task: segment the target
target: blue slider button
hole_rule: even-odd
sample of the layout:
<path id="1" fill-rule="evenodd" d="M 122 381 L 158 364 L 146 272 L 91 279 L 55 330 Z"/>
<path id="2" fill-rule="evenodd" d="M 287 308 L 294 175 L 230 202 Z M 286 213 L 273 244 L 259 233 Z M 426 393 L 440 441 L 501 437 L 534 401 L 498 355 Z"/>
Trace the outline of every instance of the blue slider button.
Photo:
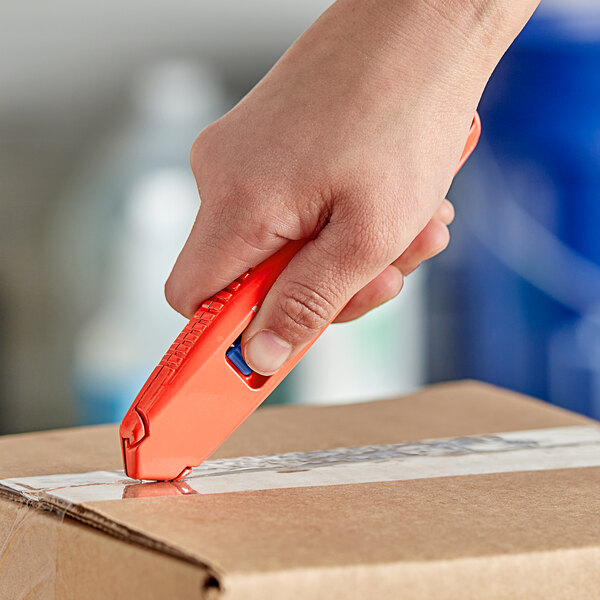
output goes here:
<path id="1" fill-rule="evenodd" d="M 226 356 L 233 365 L 242 375 L 246 376 L 250 375 L 252 371 L 245 361 L 242 355 L 241 346 L 241 336 L 239 336 L 226 352 Z"/>

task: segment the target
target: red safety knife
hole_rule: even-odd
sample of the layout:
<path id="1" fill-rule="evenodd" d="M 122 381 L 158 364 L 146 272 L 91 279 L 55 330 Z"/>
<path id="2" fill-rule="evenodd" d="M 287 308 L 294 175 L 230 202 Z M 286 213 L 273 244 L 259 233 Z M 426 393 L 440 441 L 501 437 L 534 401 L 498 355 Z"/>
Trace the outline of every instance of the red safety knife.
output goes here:
<path id="1" fill-rule="evenodd" d="M 142 480 L 177 480 L 182 478 L 214 452 L 243 421 L 261 404 L 298 362 L 316 339 L 288 361 L 272 376 L 262 376 L 252 371 L 244 361 L 240 346 L 241 335 L 256 313 L 273 283 L 305 241 L 291 242 L 258 266 L 240 276 L 223 290 L 203 303 L 166 353 L 141 390 L 121 423 L 120 434 L 125 471 L 129 477 Z M 476 113 L 457 171 L 462 166 L 477 144 L 481 129 L 479 118 Z"/>

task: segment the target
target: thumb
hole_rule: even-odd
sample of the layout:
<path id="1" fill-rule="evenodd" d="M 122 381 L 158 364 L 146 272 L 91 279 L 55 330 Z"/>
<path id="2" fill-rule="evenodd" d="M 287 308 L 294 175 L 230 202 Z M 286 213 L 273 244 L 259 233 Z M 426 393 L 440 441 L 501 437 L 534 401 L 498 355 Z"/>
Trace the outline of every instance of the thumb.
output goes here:
<path id="1" fill-rule="evenodd" d="M 244 332 L 242 340 L 243 355 L 250 368 L 263 375 L 273 374 L 293 355 L 318 335 L 326 325 L 330 323 L 354 294 L 384 269 L 391 261 L 390 248 L 382 248 L 379 241 L 372 245 L 356 242 L 356 233 L 352 236 L 330 223 L 320 232 L 319 236 L 302 247 L 278 278 L 266 297 L 258 313 Z"/>

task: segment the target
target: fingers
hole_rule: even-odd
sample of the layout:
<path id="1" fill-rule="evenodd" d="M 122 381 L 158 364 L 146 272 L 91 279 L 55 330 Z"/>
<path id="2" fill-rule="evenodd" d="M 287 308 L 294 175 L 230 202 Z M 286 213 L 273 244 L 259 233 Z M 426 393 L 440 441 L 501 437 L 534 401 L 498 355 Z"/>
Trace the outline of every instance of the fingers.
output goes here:
<path id="1" fill-rule="evenodd" d="M 186 317 L 191 318 L 202 302 L 225 287 L 249 268 L 258 264 L 284 245 L 285 241 L 274 237 L 257 242 L 256 233 L 233 217 L 227 217 L 211 214 L 211 210 L 202 206 L 189 236 L 165 285 L 165 295 L 168 302 L 172 307 Z"/>
<path id="2" fill-rule="evenodd" d="M 449 233 L 446 227 L 454 220 L 454 207 L 448 200 L 444 200 L 434 215 L 435 224 L 429 224 L 415 239 L 399 259 L 354 295 L 334 321 L 338 323 L 356 319 L 398 295 L 403 286 L 404 277 L 416 269 L 422 262 L 437 255 L 447 246 L 449 239 Z"/>
<path id="3" fill-rule="evenodd" d="M 258 313 L 244 333 L 242 343 L 244 357 L 249 366 L 258 373 L 269 375 L 277 371 L 285 361 L 318 335 L 353 295 L 389 263 L 389 250 L 378 240 L 372 245 L 355 241 L 357 234 L 331 224 L 324 228 L 316 239 L 308 242 L 295 256 L 277 280 L 267 295 Z M 380 301 L 381 297 L 395 293 L 400 284 L 390 276 L 389 282 L 384 277 L 371 290 L 371 300 Z"/>
<path id="4" fill-rule="evenodd" d="M 434 218 L 442 222 L 446 226 L 450 225 L 453 221 L 455 216 L 455 212 L 453 204 L 448 200 L 444 199 L 442 203 L 436 212 L 433 217 Z"/>
<path id="5" fill-rule="evenodd" d="M 336 323 L 346 322 L 356 319 L 377 307 L 387 302 L 397 296 L 403 288 L 404 278 L 399 269 L 392 265 L 390 265 L 374 279 L 353 296 L 335 319 Z"/>
<path id="6" fill-rule="evenodd" d="M 449 233 L 445 224 L 452 221 L 455 213 L 450 202 L 444 200 L 432 219 L 402 255 L 387 268 L 372 258 L 372 254 L 356 247 L 354 258 L 341 250 L 349 236 L 324 229 L 319 237 L 303 248 L 280 277 L 267 297 L 259 313 L 244 334 L 244 354 L 251 367 L 259 373 L 270 374 L 276 371 L 286 359 L 311 340 L 338 314 L 336 321 L 340 322 L 354 319 L 395 297 L 402 289 L 403 277 L 417 268 L 420 263 L 442 251 L 449 242 Z M 250 224 L 237 222 L 235 218 L 211 214 L 211 209 L 202 206 L 194 226 L 165 286 L 167 301 L 180 313 L 190 318 L 204 300 L 223 288 L 250 267 L 260 263 L 284 244 L 285 240 L 276 236 L 259 236 Z M 378 274 L 369 282 L 372 273 Z"/>
<path id="7" fill-rule="evenodd" d="M 404 276 L 406 276 L 413 272 L 421 263 L 435 256 L 444 250 L 447 246 L 450 240 L 450 235 L 447 226 L 441 221 L 436 218 L 433 218 L 398 259 L 392 264 L 399 269 Z"/>

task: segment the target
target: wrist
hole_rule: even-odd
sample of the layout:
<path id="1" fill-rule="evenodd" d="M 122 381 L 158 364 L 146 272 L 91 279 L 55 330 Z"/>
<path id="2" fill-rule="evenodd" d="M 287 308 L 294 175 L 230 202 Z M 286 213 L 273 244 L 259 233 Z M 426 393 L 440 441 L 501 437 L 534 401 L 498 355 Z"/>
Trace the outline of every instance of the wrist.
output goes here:
<path id="1" fill-rule="evenodd" d="M 451 41 L 458 48 L 468 45 L 484 59 L 489 58 L 497 62 L 529 19 L 541 1 L 539 0 L 363 0 L 337 0 L 341 2 L 361 2 L 365 7 L 369 5 L 387 21 L 390 29 L 401 28 L 406 21 L 412 21 L 423 32 L 423 42 L 426 37 L 429 44 L 435 44 L 438 39 Z"/>
<path id="2" fill-rule="evenodd" d="M 371 68 L 382 73 L 387 70 L 396 71 L 396 80 L 405 90 L 412 80 L 423 95 L 429 88 L 434 96 L 436 90 L 446 90 L 444 83 L 464 94 L 481 93 L 495 66 L 538 5 L 540 0 L 338 0 L 332 9 L 340 9 L 339 21 L 345 26 L 349 43 L 371 59 Z"/>

